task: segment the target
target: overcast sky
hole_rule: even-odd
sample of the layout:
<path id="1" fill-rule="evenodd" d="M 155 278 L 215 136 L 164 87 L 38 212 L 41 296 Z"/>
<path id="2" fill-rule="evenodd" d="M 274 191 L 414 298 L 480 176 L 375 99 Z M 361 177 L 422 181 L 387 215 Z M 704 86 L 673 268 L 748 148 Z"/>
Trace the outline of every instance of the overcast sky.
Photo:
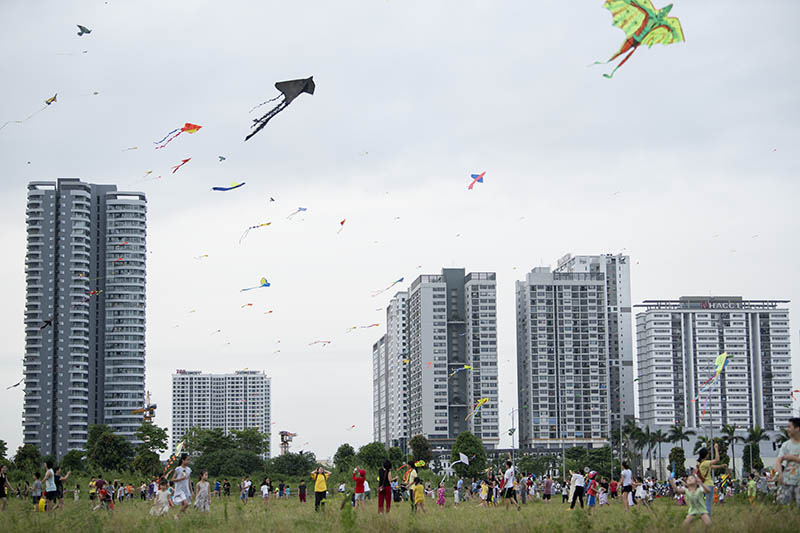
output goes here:
<path id="1" fill-rule="evenodd" d="M 59 101 L 26 122 L 0 129 L 0 266 L 0 372 L 9 385 L 22 378 L 26 183 L 69 176 L 148 193 L 147 387 L 159 405 L 156 424 L 171 426 L 171 374 L 179 368 L 228 373 L 245 367 L 265 370 L 272 378 L 273 453 L 277 453 L 277 430 L 297 431 L 296 445 L 328 458 L 343 441 L 358 447 L 372 440 L 371 347 L 382 331 L 370 328 L 345 334 L 347 327 L 385 321 L 384 308 L 393 292 L 372 299 L 370 294 L 404 275 L 407 287 L 417 275 L 451 267 L 497 272 L 501 434 L 509 427 L 516 398 L 514 281 L 534 266 L 553 264 L 562 254 L 630 253 L 633 301 L 707 294 L 789 299 L 794 326 L 800 318 L 797 268 L 800 84 L 796 30 L 800 4 L 793 0 L 764 2 L 760 10 L 743 1 L 677 1 L 672 13 L 681 20 L 687 42 L 638 50 L 610 81 L 602 76 L 612 66 L 586 66 L 611 56 L 625 39 L 600 1 L 340 1 L 335 2 L 53 1 L 0 1 L 0 122 L 25 118 L 57 91 Z M 246 144 L 253 106 L 276 95 L 273 82 L 314 75 L 316 94 L 302 95 Z M 0 434 L 13 453 L 21 443 L 22 388 L 1 387 Z M 187 121 L 204 126 L 197 134 L 181 136 L 157 152 L 153 142 Z M 791 327 L 795 386 L 800 385 L 797 327 Z M 211 186 L 247 181 L 236 192 L 210 193 Z M 468 192 L 469 173 L 484 171 L 486 181 Z M 240 294 L 264 276 L 273 284 L 269 289 Z M 270 221 L 270 225 L 237 242 L 245 227 Z M 173 175 L 168 168 L 191 156 L 191 161 Z M 288 221 L 285 217 L 301 205 L 309 211 Z M 317 339 L 334 341 L 327 347 L 307 345 Z M 78 38 L 76 23 L 93 31 Z M 141 181 L 147 170 L 163 179 Z"/>

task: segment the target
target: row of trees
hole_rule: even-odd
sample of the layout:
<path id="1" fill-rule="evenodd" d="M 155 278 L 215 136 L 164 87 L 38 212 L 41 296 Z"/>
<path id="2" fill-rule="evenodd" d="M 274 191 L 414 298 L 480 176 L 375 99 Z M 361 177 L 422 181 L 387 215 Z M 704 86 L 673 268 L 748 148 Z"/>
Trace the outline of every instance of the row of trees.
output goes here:
<path id="1" fill-rule="evenodd" d="M 639 428 L 633 420 L 628 420 L 623 426 L 622 431 L 628 454 L 628 460 L 643 467 L 645 456 L 649 461 L 649 466 L 652 471 L 653 456 L 656 452 L 659 468 L 658 477 L 664 479 L 661 445 L 665 443 L 679 444 L 670 450 L 668 463 L 680 469 L 684 468 L 685 458 L 684 442 L 688 442 L 696 432 L 674 424 L 666 434 L 663 430 L 652 431 L 647 427 Z M 722 465 L 732 464 L 734 475 L 737 470 L 735 456 L 735 447 L 737 443 L 743 443 L 743 468 L 747 471 L 764 468 L 760 455 L 759 443 L 770 439 L 766 431 L 759 427 L 749 428 L 745 437 L 735 433 L 741 430 L 736 425 L 726 424 L 719 431 L 719 437 L 712 438 L 700 435 L 695 442 L 693 453 L 697 454 L 702 447 L 712 450 L 715 443 L 719 445 Z M 785 430 L 776 439 L 775 445 L 780 445 L 789 438 Z M 730 446 L 732 458 L 728 456 L 727 451 Z"/>

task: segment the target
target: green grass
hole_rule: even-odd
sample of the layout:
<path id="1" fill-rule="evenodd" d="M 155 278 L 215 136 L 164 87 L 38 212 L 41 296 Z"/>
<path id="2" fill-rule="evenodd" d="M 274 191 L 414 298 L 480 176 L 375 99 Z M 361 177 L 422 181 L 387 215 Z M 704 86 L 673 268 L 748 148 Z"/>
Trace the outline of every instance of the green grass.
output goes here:
<path id="1" fill-rule="evenodd" d="M 474 503 L 462 503 L 455 507 L 450 499 L 444 509 L 437 508 L 430 500 L 426 500 L 427 514 L 411 514 L 409 502 L 393 503 L 391 513 L 378 516 L 376 499 L 367 502 L 367 511 L 353 511 L 348 505 L 340 511 L 341 496 L 331 498 L 324 512 L 314 513 L 313 492 L 308 503 L 300 504 L 295 496 L 289 501 L 270 501 L 266 505 L 258 498 L 244 506 L 235 498 L 212 499 L 211 514 L 200 513 L 191 508 L 177 521 L 173 518 L 177 513 L 173 510 L 168 517 L 152 517 L 148 514 L 150 505 L 137 500 L 120 504 L 112 511 L 91 511 L 85 493 L 79 502 L 73 502 L 69 493 L 63 510 L 49 513 L 34 512 L 31 504 L 12 498 L 8 500 L 8 510 L 0 516 L 0 531 L 89 533 L 96 532 L 150 531 L 156 532 L 215 531 L 253 532 L 258 531 L 382 531 L 389 532 L 404 531 L 437 532 L 462 531 L 541 531 L 549 533 L 599 531 L 678 531 L 687 509 L 673 505 L 670 500 L 657 500 L 653 513 L 633 511 L 626 514 L 618 502 L 607 508 L 596 509 L 593 517 L 578 509 L 570 511 L 558 501 L 548 504 L 538 502 L 526 504 L 520 512 L 503 508 L 480 508 Z M 742 502 L 732 502 L 714 507 L 714 531 L 757 531 L 800 532 L 800 511 L 795 507 L 780 508 L 772 505 L 758 504 L 754 507 Z M 703 531 L 697 520 L 692 530 Z"/>

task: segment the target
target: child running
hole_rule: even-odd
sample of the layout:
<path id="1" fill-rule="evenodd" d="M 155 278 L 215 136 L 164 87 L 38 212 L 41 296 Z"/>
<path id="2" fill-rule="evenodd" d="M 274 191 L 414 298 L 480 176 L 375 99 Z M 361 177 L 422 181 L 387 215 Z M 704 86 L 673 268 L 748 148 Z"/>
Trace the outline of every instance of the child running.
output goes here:
<path id="1" fill-rule="evenodd" d="M 413 489 L 415 509 L 418 511 L 426 512 L 424 504 L 425 502 L 425 490 L 423 485 L 421 479 L 417 478 L 415 481 L 415 485 Z"/>
<path id="2" fill-rule="evenodd" d="M 699 483 L 697 479 L 693 474 L 686 478 L 685 483 L 686 488 L 682 488 L 675 485 L 674 481 L 671 477 L 669 481 L 672 488 L 676 493 L 685 494 L 686 500 L 689 507 L 687 516 L 683 523 L 683 527 L 688 530 L 695 517 L 699 516 L 707 529 L 711 527 L 712 523 L 707 511 L 705 504 L 705 493 L 709 493 L 710 489 L 706 485 Z"/>
<path id="3" fill-rule="evenodd" d="M 161 479 L 159 485 L 159 489 L 154 498 L 153 499 L 153 504 L 150 510 L 150 514 L 154 516 L 162 516 L 168 514 L 169 510 L 173 506 L 168 489 L 168 483 L 166 479 Z"/>

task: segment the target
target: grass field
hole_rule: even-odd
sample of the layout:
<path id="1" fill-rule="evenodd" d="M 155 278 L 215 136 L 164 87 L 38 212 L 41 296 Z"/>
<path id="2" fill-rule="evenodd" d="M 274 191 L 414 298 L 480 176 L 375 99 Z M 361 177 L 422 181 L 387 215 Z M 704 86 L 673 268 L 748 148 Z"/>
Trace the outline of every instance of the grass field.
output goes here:
<path id="1" fill-rule="evenodd" d="M 409 502 L 394 503 L 390 515 L 377 514 L 377 502 L 373 497 L 366 511 L 357 513 L 348 506 L 340 511 L 341 497 L 332 498 L 324 512 L 314 513 L 312 492 L 310 502 L 301 505 L 295 496 L 291 501 L 270 501 L 266 505 L 258 499 L 243 506 L 236 498 L 218 500 L 213 498 L 210 514 L 200 513 L 190 508 L 180 520 L 174 520 L 174 511 L 167 517 L 153 517 L 148 514 L 149 504 L 136 500 L 119 505 L 112 511 L 91 511 L 84 494 L 80 502 L 66 501 L 64 510 L 48 513 L 34 513 L 32 505 L 13 498 L 8 501 L 8 510 L 0 515 L 0 531 L 30 532 L 69 532 L 73 533 L 139 531 L 234 531 L 238 532 L 261 531 L 429 531 L 434 532 L 457 531 L 545 531 L 549 533 L 599 531 L 666 531 L 679 530 L 687 508 L 677 506 L 668 500 L 657 500 L 653 512 L 624 512 L 620 503 L 598 510 L 590 517 L 580 510 L 570 511 L 561 503 L 527 503 L 520 512 L 499 507 L 488 509 L 479 507 L 474 503 L 462 503 L 455 507 L 451 499 L 443 510 L 430 503 L 425 514 L 411 514 Z M 733 502 L 714 507 L 714 531 L 757 531 L 800 532 L 800 511 L 795 507 L 782 508 L 761 504 L 751 508 L 749 504 Z M 702 525 L 696 520 L 692 530 L 702 531 Z"/>

